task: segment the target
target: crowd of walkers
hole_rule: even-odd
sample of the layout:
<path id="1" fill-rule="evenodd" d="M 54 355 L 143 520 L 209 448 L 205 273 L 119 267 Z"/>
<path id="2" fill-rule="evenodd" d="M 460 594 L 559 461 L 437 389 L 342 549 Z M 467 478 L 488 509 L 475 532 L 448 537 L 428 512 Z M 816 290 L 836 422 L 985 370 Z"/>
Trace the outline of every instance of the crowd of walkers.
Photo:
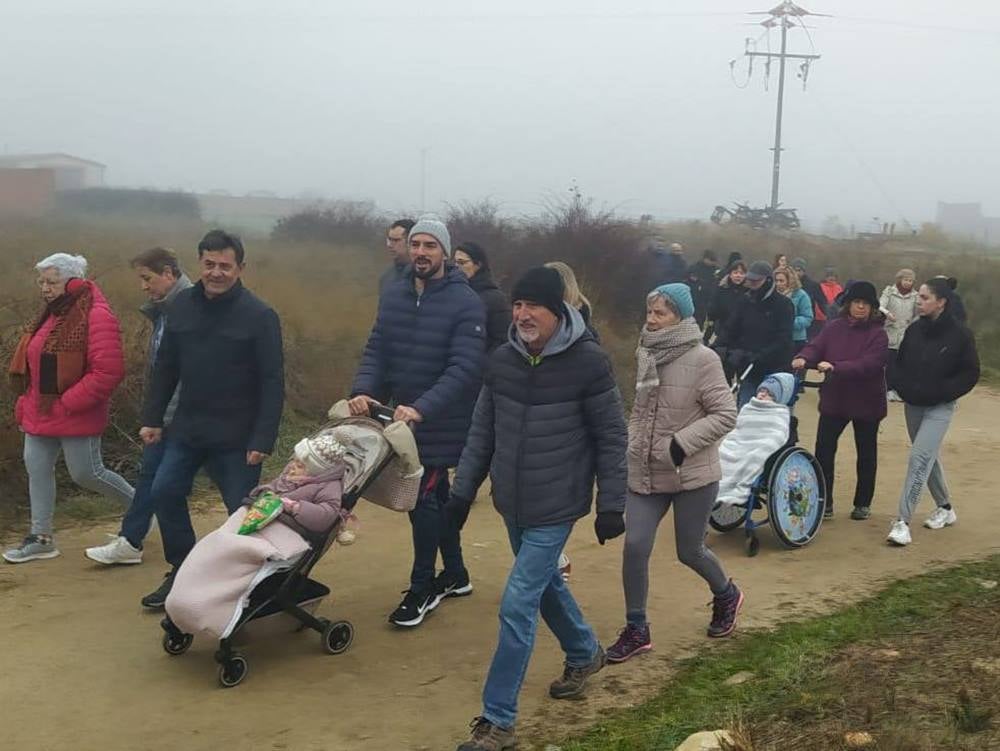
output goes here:
<path id="1" fill-rule="evenodd" d="M 672 508 L 677 559 L 704 579 L 714 598 L 708 637 L 732 634 L 745 596 L 704 541 L 721 482 L 719 447 L 747 402 L 794 390 L 789 373 L 814 369 L 823 375 L 815 453 L 827 479 L 825 516 L 833 516 L 838 438 L 851 425 L 857 450 L 857 477 L 851 519 L 868 520 L 876 489 L 878 431 L 889 401 L 901 401 L 912 446 L 897 515 L 887 540 L 899 546 L 911 543 L 911 520 L 925 486 L 937 505 L 924 526 L 937 530 L 957 522 L 939 451 L 960 399 L 975 386 L 980 364 L 954 279 L 935 277 L 918 286 L 913 270 L 902 269 L 880 295 L 870 281 L 840 282 L 832 267 L 814 282 L 803 259 L 748 262 L 734 252 L 724 268 L 710 249 L 689 267 L 681 244 L 650 243 L 654 278 L 642 286 L 647 314 L 637 340 L 634 403 L 628 419 L 610 360 L 600 343 L 592 307 L 571 267 L 557 260 L 524 272 L 504 295 L 492 273 L 487 250 L 469 238 L 453 245 L 447 226 L 434 216 L 396 220 L 385 233 L 391 263 L 378 281 L 378 310 L 351 388 L 350 412 L 365 415 L 374 404 L 392 407 L 394 419 L 411 425 L 423 470 L 416 506 L 410 514 L 413 556 L 408 589 L 388 619 L 398 627 L 416 628 L 445 600 L 471 595 L 474 585 L 462 551 L 461 532 L 481 485 L 490 478 L 492 500 L 505 525 L 514 558 L 500 604 L 498 641 L 471 736 L 458 751 L 496 751 L 513 748 L 519 691 L 534 647 L 539 614 L 565 651 L 565 669 L 549 690 L 556 700 L 581 696 L 589 677 L 611 662 L 623 662 L 653 647 L 646 610 L 650 587 L 649 561 L 661 520 Z M 62 452 L 73 481 L 126 506 L 120 529 L 107 544 L 86 549 L 87 558 L 105 565 L 141 563 L 145 539 L 156 521 L 170 571 L 141 604 L 162 609 L 182 563 L 196 544 L 187 504 L 196 472 L 205 469 L 231 513 L 259 486 L 262 463 L 274 450 L 285 397 L 282 343 L 279 315 L 241 283 L 246 251 L 239 236 L 213 229 L 197 245 L 198 280 L 190 282 L 174 252 L 160 247 L 139 253 L 131 263 L 148 301 L 141 310 L 151 324 L 141 419 L 142 465 L 135 488 L 102 464 L 101 447 L 111 396 L 125 374 L 121 335 L 114 313 L 79 256 L 56 252 L 35 265 L 44 309 L 27 325 L 9 367 L 28 478 L 32 528 L 22 544 L 2 554 L 12 564 L 54 557 L 55 463 Z M 600 545 L 623 534 L 624 628 L 605 651 L 559 571 L 570 532 L 597 505 L 593 531 Z"/>

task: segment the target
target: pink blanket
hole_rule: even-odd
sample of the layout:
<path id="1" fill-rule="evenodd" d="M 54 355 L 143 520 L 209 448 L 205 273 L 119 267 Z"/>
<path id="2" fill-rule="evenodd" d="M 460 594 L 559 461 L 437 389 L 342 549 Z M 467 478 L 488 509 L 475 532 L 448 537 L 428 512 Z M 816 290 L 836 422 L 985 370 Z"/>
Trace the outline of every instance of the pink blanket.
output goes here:
<path id="1" fill-rule="evenodd" d="M 308 544 L 298 533 L 277 521 L 252 535 L 238 535 L 237 531 L 247 511 L 242 508 L 232 514 L 225 523 L 198 542 L 179 569 L 165 605 L 167 614 L 180 630 L 193 635 L 208 634 L 216 638 L 224 638 L 229 635 L 253 588 L 268 575 L 282 568 L 286 568 L 308 550 Z"/>

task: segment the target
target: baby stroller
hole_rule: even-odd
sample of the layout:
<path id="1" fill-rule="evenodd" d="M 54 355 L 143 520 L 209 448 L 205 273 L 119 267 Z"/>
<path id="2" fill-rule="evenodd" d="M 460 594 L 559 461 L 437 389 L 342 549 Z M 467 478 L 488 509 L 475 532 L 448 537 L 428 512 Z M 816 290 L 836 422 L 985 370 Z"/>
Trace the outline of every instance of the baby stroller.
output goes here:
<path id="1" fill-rule="evenodd" d="M 788 442 L 765 461 L 762 471 L 752 485 L 747 501 L 743 504 L 729 504 L 717 503 L 709 519 L 710 527 L 725 534 L 743 525 L 746 537 L 745 547 L 748 556 L 757 556 L 760 546 L 757 529 L 769 524 L 778 540 L 788 548 L 804 547 L 817 535 L 822 524 L 826 498 L 826 485 L 823 472 L 816 458 L 807 450 L 798 446 L 797 419 L 793 413 L 790 418 Z M 803 387 L 818 388 L 821 384 L 806 381 L 800 373 L 796 373 L 794 394 L 789 404 L 792 411 Z M 767 516 L 756 522 L 752 515 L 760 509 L 766 509 Z M 734 390 L 738 389 L 740 380 L 750 372 L 748 367 L 736 380 Z"/>
<path id="2" fill-rule="evenodd" d="M 330 588 L 308 575 L 334 542 L 342 521 L 322 535 L 304 535 L 309 549 L 296 560 L 288 561 L 253 587 L 242 611 L 220 641 L 214 657 L 219 666 L 218 677 L 221 686 L 228 688 L 239 685 L 248 673 L 248 659 L 233 648 L 233 642 L 249 624 L 273 617 L 292 616 L 299 624 L 298 631 L 308 627 L 320 634 L 322 648 L 331 655 L 341 654 L 349 648 L 354 638 L 354 626 L 347 620 L 331 621 L 313 614 L 323 598 L 330 594 Z M 364 465 L 350 483 L 344 487 L 341 506 L 344 511 L 351 511 L 363 495 L 375 492 L 373 485 L 397 456 L 382 433 L 385 426 L 392 422 L 393 410 L 373 404 L 369 416 L 339 417 L 321 427 L 316 434 L 333 427 L 351 425 L 366 435 L 370 443 L 378 448 L 365 454 Z M 192 645 L 193 635 L 181 631 L 168 616 L 161 621 L 163 631 L 162 646 L 167 655 L 178 656 L 184 654 Z M 413 500 L 416 500 L 417 479 L 413 485 Z M 408 510 L 400 506 L 390 506 L 396 510 Z"/>

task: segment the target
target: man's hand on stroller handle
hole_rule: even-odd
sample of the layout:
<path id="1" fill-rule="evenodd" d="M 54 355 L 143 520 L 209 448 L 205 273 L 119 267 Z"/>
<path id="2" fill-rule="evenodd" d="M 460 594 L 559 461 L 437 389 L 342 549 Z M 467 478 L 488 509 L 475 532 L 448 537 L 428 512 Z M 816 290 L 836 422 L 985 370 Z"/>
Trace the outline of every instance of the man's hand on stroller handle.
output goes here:
<path id="1" fill-rule="evenodd" d="M 253 450 L 248 450 L 246 456 L 246 463 L 250 466 L 256 466 L 264 462 L 268 456 L 266 453 Z"/>
<path id="2" fill-rule="evenodd" d="M 145 427 L 144 425 L 139 432 L 139 436 L 145 445 L 152 445 L 158 443 L 162 438 L 163 428 Z"/>
<path id="3" fill-rule="evenodd" d="M 369 414 L 371 405 L 381 406 L 380 402 L 370 396 L 362 394 L 348 400 L 348 406 L 352 415 L 359 416 L 363 415 L 366 416 Z"/>
<path id="4" fill-rule="evenodd" d="M 401 405 L 396 407 L 393 417 L 393 420 L 410 424 L 422 422 L 423 416 L 417 410 L 409 406 Z"/>

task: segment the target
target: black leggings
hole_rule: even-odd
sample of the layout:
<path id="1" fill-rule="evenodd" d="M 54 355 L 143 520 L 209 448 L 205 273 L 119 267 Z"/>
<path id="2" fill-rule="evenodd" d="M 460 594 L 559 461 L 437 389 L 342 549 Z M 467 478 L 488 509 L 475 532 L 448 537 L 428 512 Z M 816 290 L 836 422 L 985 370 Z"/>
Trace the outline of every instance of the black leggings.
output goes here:
<path id="1" fill-rule="evenodd" d="M 877 444 L 879 421 L 852 420 L 821 415 L 819 420 L 816 444 L 816 457 L 825 474 L 827 495 L 826 500 L 827 507 L 833 508 L 833 501 L 835 458 L 839 438 L 848 424 L 852 422 L 857 456 L 857 481 L 854 498 L 854 507 L 867 507 L 871 505 L 875 489 L 877 469 Z"/>

